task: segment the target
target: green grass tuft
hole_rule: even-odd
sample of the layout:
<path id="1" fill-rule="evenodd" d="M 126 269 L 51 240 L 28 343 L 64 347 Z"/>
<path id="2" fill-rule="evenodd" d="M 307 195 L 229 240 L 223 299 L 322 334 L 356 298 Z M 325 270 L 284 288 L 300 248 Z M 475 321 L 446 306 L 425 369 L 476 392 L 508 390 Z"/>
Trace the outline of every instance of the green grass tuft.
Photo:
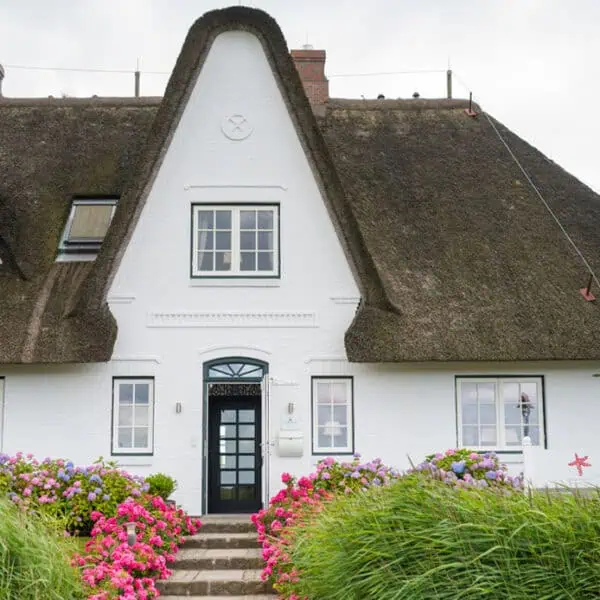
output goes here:
<path id="1" fill-rule="evenodd" d="M 25 514 L 10 502 L 0 500 L 0 600 L 74 600 L 83 598 L 82 584 L 79 572 L 70 565 L 70 559 L 76 548 L 75 542 L 63 537 L 64 525 L 45 517 L 36 517 Z"/>
<path id="2" fill-rule="evenodd" d="M 344 600 L 510 600 L 588 600 L 600 597 L 600 498 L 597 494 L 587 497 L 566 493 L 555 495 L 540 493 L 529 496 L 519 493 L 503 494 L 486 490 L 459 490 L 433 480 L 407 477 L 385 488 L 371 488 L 366 492 L 339 498 L 328 504 L 311 525 L 297 531 L 291 559 L 302 575 L 294 591 L 311 599 Z"/>

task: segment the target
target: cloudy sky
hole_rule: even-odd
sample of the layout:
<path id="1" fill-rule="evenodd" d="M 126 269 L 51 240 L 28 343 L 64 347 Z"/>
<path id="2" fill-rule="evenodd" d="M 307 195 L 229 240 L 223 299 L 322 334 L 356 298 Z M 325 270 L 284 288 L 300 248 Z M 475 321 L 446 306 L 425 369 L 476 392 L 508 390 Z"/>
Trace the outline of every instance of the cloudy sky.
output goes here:
<path id="1" fill-rule="evenodd" d="M 482 107 L 600 193 L 600 114 L 594 105 L 600 94 L 600 0 L 370 0 L 362 3 L 355 0 L 259 0 L 245 3 L 266 10 L 277 19 L 292 49 L 307 42 L 328 52 L 327 69 L 333 97 L 375 97 L 379 92 L 389 97 L 406 97 L 418 90 L 423 97 L 445 96 L 445 73 L 387 74 L 391 72 L 421 70 L 446 70 L 449 60 L 455 75 L 454 96 L 466 97 L 470 89 Z M 132 71 L 140 59 L 143 95 L 161 95 L 189 27 L 203 12 L 233 3 L 216 0 L 0 0 L 0 62 L 6 66 L 3 94 L 11 97 L 48 96 L 132 95 L 133 74 L 24 69 L 17 66 Z"/>

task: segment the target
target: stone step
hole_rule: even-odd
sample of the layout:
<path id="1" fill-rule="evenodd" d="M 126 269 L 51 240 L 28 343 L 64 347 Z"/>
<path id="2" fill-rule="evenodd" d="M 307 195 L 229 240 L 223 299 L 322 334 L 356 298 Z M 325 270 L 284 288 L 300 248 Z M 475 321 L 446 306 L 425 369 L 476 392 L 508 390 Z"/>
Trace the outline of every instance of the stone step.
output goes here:
<path id="1" fill-rule="evenodd" d="M 207 518 L 202 518 L 202 524 L 201 531 L 205 533 L 240 533 L 255 532 L 256 528 L 249 518 L 243 519 L 218 519 L 204 520 Z"/>
<path id="2" fill-rule="evenodd" d="M 251 570 L 175 570 L 169 579 L 157 581 L 157 587 L 161 595 L 184 596 L 225 596 L 267 594 L 271 592 L 270 584 L 261 580 L 261 570 L 257 569 Z"/>
<path id="3" fill-rule="evenodd" d="M 187 537 L 182 548 L 188 549 L 193 548 L 256 548 L 260 546 L 258 541 L 256 532 L 228 533 L 206 533 L 203 526 L 200 533 Z"/>
<path id="4" fill-rule="evenodd" d="M 255 548 L 250 549 L 240 548 L 207 549 L 195 548 L 184 548 L 177 553 L 175 561 L 171 568 L 174 569 L 193 569 L 197 570 L 206 569 L 216 570 L 231 569 L 240 569 L 244 570 L 253 569 L 261 569 L 264 565 L 261 549 Z"/>

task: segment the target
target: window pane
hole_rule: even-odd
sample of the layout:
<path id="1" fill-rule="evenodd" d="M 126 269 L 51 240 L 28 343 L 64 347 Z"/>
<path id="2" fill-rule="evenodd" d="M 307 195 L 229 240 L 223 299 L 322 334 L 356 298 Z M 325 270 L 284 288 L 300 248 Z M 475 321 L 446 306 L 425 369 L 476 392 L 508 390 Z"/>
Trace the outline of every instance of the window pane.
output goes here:
<path id="1" fill-rule="evenodd" d="M 239 437 L 242 438 L 254 438 L 255 434 L 255 426 L 253 425 L 239 425 Z"/>
<path id="2" fill-rule="evenodd" d="M 118 448 L 132 448 L 132 428 L 118 428 Z"/>
<path id="3" fill-rule="evenodd" d="M 198 270 L 203 271 L 212 271 L 214 267 L 213 266 L 214 254 L 211 252 L 198 252 L 197 255 Z"/>
<path id="4" fill-rule="evenodd" d="M 255 497 L 255 489 L 256 489 L 254 485 L 246 485 L 238 487 L 239 499 L 242 500 L 253 500 Z"/>
<path id="5" fill-rule="evenodd" d="M 237 465 L 237 460 L 235 455 L 219 455 L 219 466 L 222 468 L 235 469 Z"/>
<path id="6" fill-rule="evenodd" d="M 199 251 L 213 250 L 214 246 L 214 235 L 212 231 L 199 231 L 197 235 L 197 243 Z"/>
<path id="7" fill-rule="evenodd" d="M 249 232 L 240 232 L 240 246 L 241 250 L 252 250 L 256 249 L 256 233 L 253 231 Z"/>
<path id="8" fill-rule="evenodd" d="M 239 458 L 239 467 L 242 468 L 250 469 L 254 469 L 255 465 L 255 459 L 254 455 L 240 455 Z"/>
<path id="9" fill-rule="evenodd" d="M 348 400 L 347 395 L 348 387 L 345 382 L 335 382 L 331 384 L 332 394 L 332 399 L 333 403 L 340 404 L 346 404 Z"/>
<path id="10" fill-rule="evenodd" d="M 485 446 L 494 446 L 497 444 L 496 427 L 495 426 L 491 427 L 480 427 L 480 445 Z"/>
<path id="11" fill-rule="evenodd" d="M 332 409 L 331 405 L 327 404 L 328 405 L 317 405 L 317 424 L 322 426 L 327 422 L 332 420 Z"/>
<path id="12" fill-rule="evenodd" d="M 324 428 L 320 427 L 318 429 L 317 442 L 319 448 L 326 448 L 333 447 L 332 436 L 325 432 Z"/>
<path id="13" fill-rule="evenodd" d="M 506 446 L 520 446 L 522 443 L 522 435 L 521 426 L 507 426 L 505 429 Z"/>
<path id="14" fill-rule="evenodd" d="M 528 433 L 530 438 L 531 438 L 532 445 L 537 446 L 541 445 L 540 444 L 540 428 L 537 426 L 532 426 L 527 429 L 529 430 L 524 433 Z"/>
<path id="15" fill-rule="evenodd" d="M 235 498 L 235 487 L 231 486 L 221 486 L 220 489 L 220 499 L 225 500 L 234 500 Z"/>
<path id="16" fill-rule="evenodd" d="M 137 427 L 134 430 L 134 444 L 135 448 L 147 448 L 149 444 L 148 445 L 149 433 L 148 428 L 144 427 L 143 428 Z"/>
<path id="17" fill-rule="evenodd" d="M 215 271 L 227 271 L 231 270 L 231 252 L 215 252 Z"/>
<path id="18" fill-rule="evenodd" d="M 485 403 L 480 405 L 480 414 L 479 412 L 480 423 L 486 425 L 496 425 L 496 405 L 492 404 Z"/>
<path id="19" fill-rule="evenodd" d="M 236 480 L 236 472 L 234 471 L 221 471 L 220 476 L 220 483 L 223 484 L 229 485 L 234 484 L 235 486 Z"/>
<path id="20" fill-rule="evenodd" d="M 224 231 L 222 232 L 216 232 L 216 250 L 226 250 L 231 251 L 231 231 Z"/>
<path id="21" fill-rule="evenodd" d="M 519 391 L 520 387 L 518 383 L 504 383 L 502 387 L 503 399 L 506 404 L 519 405 Z"/>
<path id="22" fill-rule="evenodd" d="M 135 404 L 149 404 L 149 384 L 145 383 L 139 383 L 135 385 Z"/>
<path id="23" fill-rule="evenodd" d="M 86 240 L 103 239 L 109 227 L 113 210 L 113 205 L 80 205 L 74 205 L 74 214 L 67 240 L 71 242 Z"/>
<path id="24" fill-rule="evenodd" d="M 269 231 L 270 232 L 264 231 L 258 231 L 258 249 L 263 250 L 273 250 L 273 233 Z"/>
<path id="25" fill-rule="evenodd" d="M 316 384 L 316 394 L 318 403 L 331 403 L 331 385 L 329 382 L 317 381 Z"/>
<path id="26" fill-rule="evenodd" d="M 239 471 L 238 475 L 238 479 L 240 484 L 254 484 L 255 482 L 255 472 L 253 471 Z"/>
<path id="27" fill-rule="evenodd" d="M 250 423 L 254 423 L 255 419 L 255 411 L 253 410 L 239 410 L 238 414 L 239 416 L 238 417 L 240 422 Z"/>
<path id="28" fill-rule="evenodd" d="M 197 214 L 198 214 L 198 229 L 212 229 L 214 225 L 214 212 L 211 210 L 199 210 Z"/>
<path id="29" fill-rule="evenodd" d="M 219 440 L 219 449 L 220 453 L 235 453 L 237 450 L 237 444 L 235 440 Z M 240 444 L 240 452 L 241 450 L 241 442 Z"/>
<path id="30" fill-rule="evenodd" d="M 333 420 L 343 425 L 348 425 L 348 410 L 346 406 L 341 406 L 333 406 Z"/>
<path id="31" fill-rule="evenodd" d="M 241 252 L 241 258 L 240 271 L 256 271 L 256 256 L 254 252 Z"/>
<path id="32" fill-rule="evenodd" d="M 334 447 L 340 448 L 348 446 L 348 428 L 344 427 L 338 429 L 337 434 L 333 436 L 334 443 Z"/>
<path id="33" fill-rule="evenodd" d="M 516 425 L 521 423 L 521 411 L 519 407 L 515 404 L 505 404 L 504 408 L 505 418 L 505 424 L 511 424 Z"/>
<path id="34" fill-rule="evenodd" d="M 474 425 L 478 423 L 478 408 L 476 404 L 466 404 L 468 405 L 463 404 L 462 411 L 462 423 L 467 425 L 469 424 Z"/>
<path id="35" fill-rule="evenodd" d="M 238 443 L 240 453 L 249 454 L 250 454 L 254 453 L 255 449 L 255 441 L 253 440 L 240 440 Z"/>
<path id="36" fill-rule="evenodd" d="M 135 426 L 142 426 L 147 427 L 149 424 L 149 406 L 137 405 L 135 409 Z"/>
<path id="37" fill-rule="evenodd" d="M 462 441 L 464 446 L 479 446 L 478 426 L 463 426 L 462 431 Z"/>
<path id="38" fill-rule="evenodd" d="M 216 229 L 231 229 L 231 210 L 217 210 L 215 219 Z"/>
<path id="39" fill-rule="evenodd" d="M 221 423 L 235 423 L 236 421 L 236 411 L 234 410 L 221 410 L 221 416 L 220 414 Z"/>
<path id="40" fill-rule="evenodd" d="M 219 437 L 222 438 L 236 438 L 236 425 L 220 425 L 219 430 Z"/>
<path id="41" fill-rule="evenodd" d="M 130 405 L 123 405 L 119 407 L 118 424 L 120 426 L 133 426 L 133 407 Z"/>
<path id="42" fill-rule="evenodd" d="M 257 271 L 273 271 L 273 252 L 259 252 L 258 256 Z"/>
<path id="43" fill-rule="evenodd" d="M 241 210 L 240 213 L 240 229 L 256 229 L 256 210 Z"/>
<path id="44" fill-rule="evenodd" d="M 258 210 L 258 229 L 273 229 L 273 210 Z"/>
<path id="45" fill-rule="evenodd" d="M 133 384 L 129 383 L 120 383 L 119 386 L 119 400 L 120 404 L 129 404 L 133 403 Z"/>
<path id="46" fill-rule="evenodd" d="M 495 391 L 496 383 L 477 383 L 477 395 L 480 402 L 495 402 Z"/>

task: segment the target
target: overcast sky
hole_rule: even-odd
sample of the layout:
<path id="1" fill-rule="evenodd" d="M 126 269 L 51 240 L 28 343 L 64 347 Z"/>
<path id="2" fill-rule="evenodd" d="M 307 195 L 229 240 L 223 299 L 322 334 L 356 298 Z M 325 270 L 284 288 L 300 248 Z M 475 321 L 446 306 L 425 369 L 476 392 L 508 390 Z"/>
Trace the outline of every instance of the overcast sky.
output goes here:
<path id="1" fill-rule="evenodd" d="M 424 97 L 445 96 L 445 73 L 345 77 L 341 75 L 428 69 L 446 70 L 449 61 L 455 73 L 454 96 L 467 97 L 470 89 L 482 107 L 600 193 L 599 153 L 600 113 L 595 105 L 600 94 L 600 0 L 304 0 L 262 0 L 245 3 L 265 10 L 277 19 L 291 48 L 307 43 L 327 50 L 327 68 L 333 97 L 410 96 L 416 90 Z M 17 66 L 134 70 L 139 57 L 142 71 L 171 72 L 190 24 L 206 11 L 233 3 L 214 0 L 0 0 L 0 62 L 6 66 L 3 95 L 14 97 L 59 95 L 84 96 L 124 96 L 133 94 L 133 74 L 29 70 L 10 67 Z M 161 95 L 169 75 L 142 73 L 142 95 Z"/>

